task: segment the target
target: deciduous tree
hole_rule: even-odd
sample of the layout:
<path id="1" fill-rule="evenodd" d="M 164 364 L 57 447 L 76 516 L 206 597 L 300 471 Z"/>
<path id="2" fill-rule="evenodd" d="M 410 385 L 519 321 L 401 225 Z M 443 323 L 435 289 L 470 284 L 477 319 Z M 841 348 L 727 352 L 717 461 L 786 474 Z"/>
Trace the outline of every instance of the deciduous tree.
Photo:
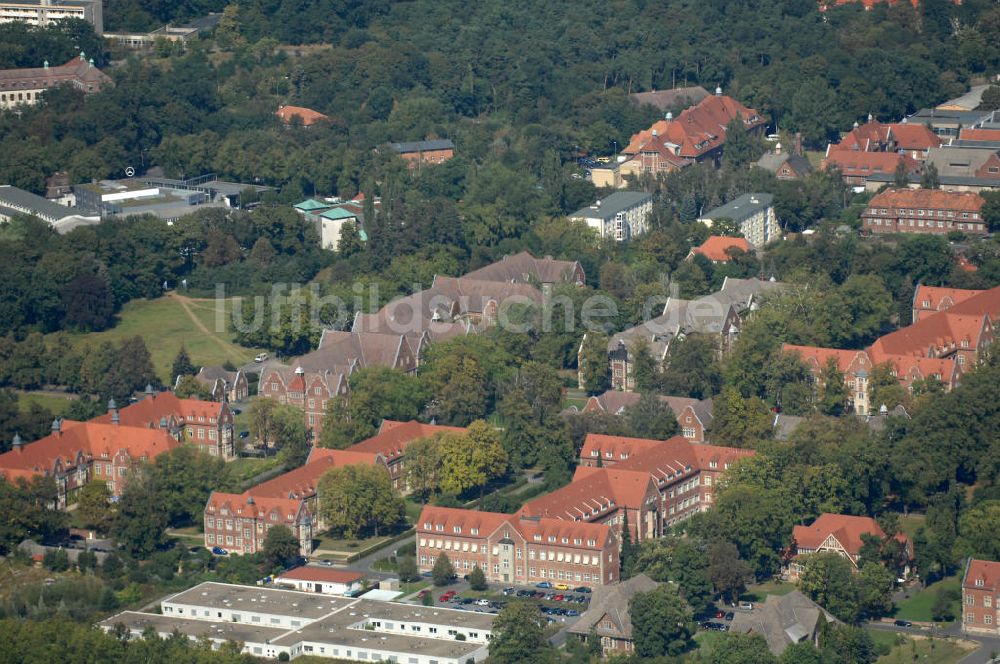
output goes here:
<path id="1" fill-rule="evenodd" d="M 650 591 L 634 595 L 629 603 L 629 611 L 632 621 L 636 656 L 647 658 L 670 656 L 678 656 L 692 647 L 695 628 L 691 613 L 675 589 L 666 583 Z"/>
<path id="2" fill-rule="evenodd" d="M 394 489 L 385 468 L 365 465 L 349 465 L 327 471 L 321 478 L 317 489 L 320 510 L 329 528 L 352 538 L 369 532 L 377 536 L 380 532 L 401 522 L 405 512 L 403 500 Z"/>

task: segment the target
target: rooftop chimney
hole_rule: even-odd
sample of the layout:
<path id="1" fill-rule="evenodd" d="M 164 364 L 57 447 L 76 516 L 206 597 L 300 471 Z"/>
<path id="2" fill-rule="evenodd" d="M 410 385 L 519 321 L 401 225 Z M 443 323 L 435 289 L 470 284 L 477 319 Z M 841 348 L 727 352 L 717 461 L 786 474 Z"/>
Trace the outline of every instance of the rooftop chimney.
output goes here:
<path id="1" fill-rule="evenodd" d="M 782 150 L 781 142 L 777 142 L 775 148 L 775 154 L 780 155 Z"/>
<path id="2" fill-rule="evenodd" d="M 868 123 L 872 123 L 874 120 L 873 114 L 869 113 L 867 117 L 867 119 Z"/>
<path id="3" fill-rule="evenodd" d="M 715 95 L 720 96 L 722 95 L 722 90 L 721 86 L 717 86 L 716 90 L 715 91 Z"/>
<path id="4" fill-rule="evenodd" d="M 12 442 L 12 449 L 17 451 L 21 450 L 23 446 L 23 442 L 19 434 L 20 433 L 15 433 Z"/>
<path id="5" fill-rule="evenodd" d="M 673 119 L 673 115 L 671 111 L 668 111 L 665 115 L 665 119 L 669 121 Z"/>
<path id="6" fill-rule="evenodd" d="M 43 64 L 43 68 L 46 70 L 48 70 L 50 65 L 48 60 L 45 60 Z"/>
<path id="7" fill-rule="evenodd" d="M 51 429 L 53 433 L 57 434 L 61 433 L 61 420 L 58 418 L 54 418 Z"/>

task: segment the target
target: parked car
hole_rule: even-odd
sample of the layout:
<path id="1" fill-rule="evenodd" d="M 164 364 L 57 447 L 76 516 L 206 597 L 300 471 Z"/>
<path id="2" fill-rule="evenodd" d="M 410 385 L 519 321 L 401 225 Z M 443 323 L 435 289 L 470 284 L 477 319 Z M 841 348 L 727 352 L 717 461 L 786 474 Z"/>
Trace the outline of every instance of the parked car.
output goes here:
<path id="1" fill-rule="evenodd" d="M 552 601 L 563 601 L 564 599 L 564 595 L 560 594 L 552 596 Z"/>
<path id="2" fill-rule="evenodd" d="M 427 596 L 431 594 L 431 591 L 429 589 L 425 589 L 416 594 L 418 599 L 422 599 Z"/>
<path id="3" fill-rule="evenodd" d="M 571 587 L 567 584 L 563 583 L 557 583 L 554 587 L 558 590 L 564 590 L 562 591 L 570 590 Z"/>
<path id="4" fill-rule="evenodd" d="M 725 614 L 724 618 L 726 621 L 730 621 L 734 620 L 735 615 L 734 612 L 730 611 Z"/>
<path id="5" fill-rule="evenodd" d="M 253 360 L 257 363 L 261 363 L 267 360 L 269 356 L 267 352 L 264 352 L 257 354 Z"/>
<path id="6" fill-rule="evenodd" d="M 227 550 L 223 548 L 218 546 L 214 546 L 212 549 L 212 553 L 216 555 L 228 555 L 228 551 Z"/>
<path id="7" fill-rule="evenodd" d="M 504 596 L 508 596 L 514 594 L 515 592 L 515 588 L 511 587 L 510 587 L 502 589 L 502 593 Z"/>
<path id="8" fill-rule="evenodd" d="M 753 611 L 753 603 L 748 601 L 740 601 L 738 604 L 738 608 L 743 611 Z"/>
<path id="9" fill-rule="evenodd" d="M 574 592 L 588 594 L 592 592 L 590 588 L 586 587 L 578 587 L 574 589 Z"/>
<path id="10" fill-rule="evenodd" d="M 326 559 L 320 559 L 322 560 L 318 561 L 320 565 L 326 566 L 329 567 L 334 565 L 333 561 Z"/>
<path id="11" fill-rule="evenodd" d="M 898 627 L 912 627 L 913 623 L 910 621 L 902 619 L 898 619 L 894 621 L 894 625 Z"/>
<path id="12" fill-rule="evenodd" d="M 567 609 L 569 610 L 565 610 L 565 615 L 568 617 L 576 617 L 580 615 L 580 612 L 576 610 L 572 609 Z"/>
<path id="13" fill-rule="evenodd" d="M 725 612 L 720 610 L 720 611 L 715 612 L 714 617 L 716 619 L 723 619 L 725 615 Z"/>
<path id="14" fill-rule="evenodd" d="M 476 605 L 486 607 L 490 606 L 490 601 L 486 599 L 480 599 L 476 601 Z"/>
<path id="15" fill-rule="evenodd" d="M 451 601 L 455 594 L 454 592 L 450 591 L 439 596 L 439 602 L 447 602 Z"/>
<path id="16" fill-rule="evenodd" d="M 546 589 L 550 589 L 553 587 L 551 583 L 546 581 L 545 581 L 535 584 L 536 589 L 537 588 Z"/>

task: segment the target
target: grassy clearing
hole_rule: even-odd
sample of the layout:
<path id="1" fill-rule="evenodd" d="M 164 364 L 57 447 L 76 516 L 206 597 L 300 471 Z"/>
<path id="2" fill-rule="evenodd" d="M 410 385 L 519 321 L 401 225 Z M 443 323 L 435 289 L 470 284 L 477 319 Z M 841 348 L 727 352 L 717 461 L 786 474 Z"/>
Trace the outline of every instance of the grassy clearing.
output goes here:
<path id="1" fill-rule="evenodd" d="M 932 584 L 908 598 L 898 603 L 895 617 L 913 621 L 933 621 L 932 608 L 939 590 L 949 590 L 954 592 L 956 598 L 952 603 L 952 613 L 957 616 L 961 615 L 960 595 L 961 587 L 961 579 L 957 574 Z"/>
<path id="2" fill-rule="evenodd" d="M 767 595 L 783 596 L 797 589 L 795 584 L 778 580 L 770 580 L 759 584 L 755 584 L 748 587 L 746 592 L 739 599 L 753 602 L 760 603 L 765 601 Z"/>
<path id="3" fill-rule="evenodd" d="M 233 485 L 237 487 L 241 486 L 252 478 L 279 465 L 279 460 L 275 457 L 265 458 L 267 459 L 255 458 L 241 458 L 226 464 L 226 471 Z"/>
<path id="4" fill-rule="evenodd" d="M 927 638 L 904 638 L 902 643 L 894 643 L 889 653 L 879 658 L 876 664 L 908 664 L 914 662 L 926 662 L 930 664 L 954 664 L 964 658 L 971 651 L 957 642 L 950 640 Z M 874 636 L 874 629 L 869 632 Z"/>
<path id="5" fill-rule="evenodd" d="M 174 358 L 183 345 L 196 365 L 222 364 L 228 360 L 238 365 L 250 361 L 256 350 L 235 345 L 230 315 L 232 300 L 224 300 L 221 332 L 216 321 L 216 304 L 214 300 L 190 300 L 179 297 L 162 297 L 154 300 L 133 300 L 123 307 L 115 327 L 101 332 L 73 335 L 74 343 L 79 347 L 85 345 L 95 346 L 106 341 L 114 343 L 137 335 L 143 337 L 150 352 L 157 375 L 166 384 L 170 383 L 170 368 Z"/>
<path id="6" fill-rule="evenodd" d="M 53 394 L 32 392 L 18 392 L 18 404 L 19 408 L 22 412 L 28 410 L 33 404 L 47 409 L 57 416 L 61 416 L 73 401 L 78 398 L 74 395 L 57 396 Z"/>
<path id="7" fill-rule="evenodd" d="M 383 536 L 357 539 L 345 538 L 341 538 L 328 535 L 320 538 L 317 552 L 353 554 L 370 548 L 376 549 L 386 545 L 393 536 L 389 535 Z"/>
<path id="8" fill-rule="evenodd" d="M 912 540 L 920 526 L 924 525 L 926 518 L 926 516 L 922 514 L 910 514 L 905 516 L 900 515 L 899 520 L 900 529 L 906 536 Z"/>

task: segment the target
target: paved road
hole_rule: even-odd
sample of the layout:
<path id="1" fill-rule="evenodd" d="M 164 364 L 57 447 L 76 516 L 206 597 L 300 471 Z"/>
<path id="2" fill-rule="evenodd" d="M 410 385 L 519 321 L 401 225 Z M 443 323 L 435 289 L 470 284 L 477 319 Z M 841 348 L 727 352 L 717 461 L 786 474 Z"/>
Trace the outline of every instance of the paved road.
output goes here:
<path id="1" fill-rule="evenodd" d="M 949 638 L 961 639 L 978 643 L 980 647 L 960 660 L 957 664 L 988 664 L 1000 660 L 995 658 L 1000 652 L 1000 638 L 989 637 L 977 635 L 966 635 L 962 633 L 961 624 L 956 622 L 944 629 L 939 628 L 899 627 L 889 623 L 874 622 L 867 624 L 870 628 L 881 631 L 889 631 L 909 635 L 932 636 L 936 638 Z"/>

